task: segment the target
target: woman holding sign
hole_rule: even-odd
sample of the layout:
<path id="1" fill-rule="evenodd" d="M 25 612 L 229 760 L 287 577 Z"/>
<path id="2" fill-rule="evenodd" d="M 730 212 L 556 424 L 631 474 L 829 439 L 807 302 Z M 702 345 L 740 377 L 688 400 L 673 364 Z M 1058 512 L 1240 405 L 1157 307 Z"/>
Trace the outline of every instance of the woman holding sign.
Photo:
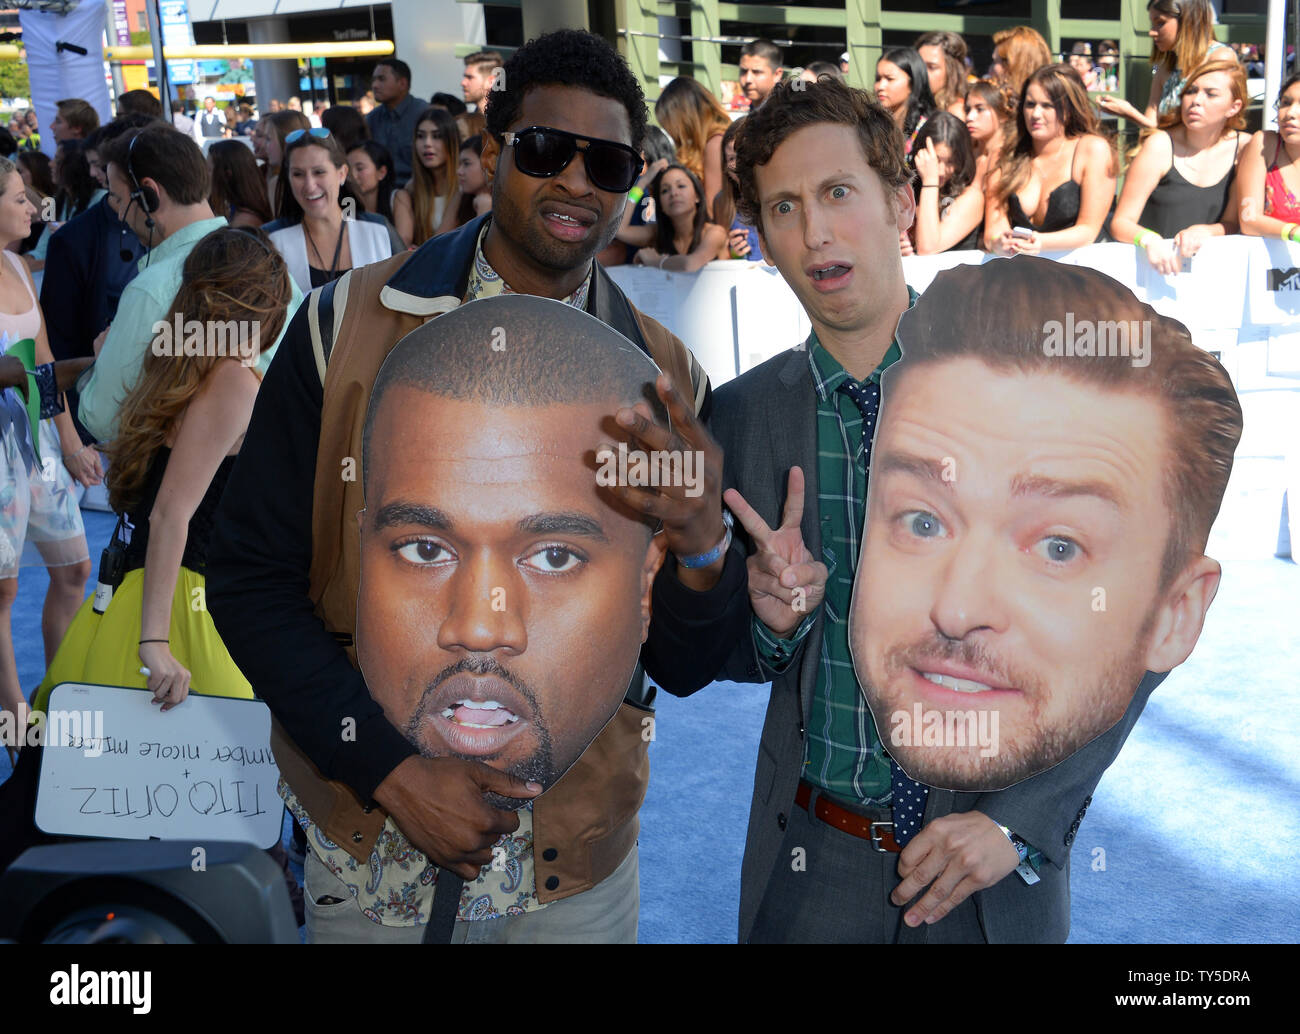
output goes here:
<path id="1" fill-rule="evenodd" d="M 101 591 L 83 604 L 39 688 L 34 706 L 43 710 L 51 688 L 64 681 L 148 688 L 166 711 L 184 700 L 190 689 L 213 695 L 252 698 L 250 686 L 228 654 L 206 609 L 204 570 L 214 512 L 247 428 L 260 380 L 255 363 L 263 344 L 276 341 L 285 321 L 292 290 L 286 263 L 261 232 L 226 228 L 207 235 L 185 262 L 182 284 L 171 308 L 183 326 L 222 327 L 223 345 L 233 322 L 251 348 L 239 355 L 212 346 L 201 356 L 155 347 L 146 354 L 140 378 L 122 405 L 120 431 L 110 447 L 109 497 L 114 509 L 134 530 L 122 556 L 120 584 L 104 586 L 107 562 L 101 564 Z"/>

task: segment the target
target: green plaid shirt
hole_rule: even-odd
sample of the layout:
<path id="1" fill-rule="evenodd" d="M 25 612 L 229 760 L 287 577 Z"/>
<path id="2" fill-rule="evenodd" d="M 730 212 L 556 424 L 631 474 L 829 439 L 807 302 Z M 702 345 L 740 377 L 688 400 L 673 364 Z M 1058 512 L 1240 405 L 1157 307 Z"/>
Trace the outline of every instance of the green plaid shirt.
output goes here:
<path id="1" fill-rule="evenodd" d="M 855 675 L 849 646 L 848 617 L 865 518 L 868 468 L 860 410 L 848 394 L 837 389 L 851 377 L 812 332 L 805 345 L 817 398 L 818 510 L 821 522 L 823 560 L 829 571 L 823 606 L 825 613 L 818 676 L 811 703 L 811 717 L 805 740 L 804 779 L 839 799 L 871 806 L 889 806 L 892 801 L 890 763 Z M 752 622 L 755 645 L 765 665 L 778 675 L 791 663 L 794 646 L 808 634 L 816 619 L 816 610 L 805 618 L 789 641 L 777 639 L 755 615 Z M 896 337 L 868 379 L 879 385 L 882 372 L 902 356 Z M 1030 844 L 1027 861 L 1035 872 L 1041 871 L 1042 853 Z M 909 287 L 909 309 L 919 295 Z"/>
<path id="2" fill-rule="evenodd" d="M 813 331 L 805 344 L 817 398 L 818 510 L 821 519 L 822 559 L 829 571 L 823 606 L 825 613 L 818 676 L 811 703 L 811 715 L 805 743 L 804 779 L 844 801 L 883 806 L 891 802 L 890 764 L 854 672 L 849 644 L 848 617 L 865 516 L 868 469 L 860 409 L 839 386 L 852 378 L 821 344 Z M 792 641 L 779 641 L 755 618 L 753 623 L 755 643 L 765 664 L 778 673 L 790 664 Z M 879 384 L 882 371 L 902 356 L 896 338 L 868 380 Z M 813 626 L 815 611 L 798 628 L 792 642 L 800 641 Z M 918 296 L 909 288 L 909 307 Z"/>

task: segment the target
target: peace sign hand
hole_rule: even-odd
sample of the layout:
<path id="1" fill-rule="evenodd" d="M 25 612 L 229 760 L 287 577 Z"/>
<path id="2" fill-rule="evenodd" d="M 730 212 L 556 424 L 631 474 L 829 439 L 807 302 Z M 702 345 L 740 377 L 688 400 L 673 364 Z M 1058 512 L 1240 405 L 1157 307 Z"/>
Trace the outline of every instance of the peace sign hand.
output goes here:
<path id="1" fill-rule="evenodd" d="M 780 527 L 773 531 L 736 489 L 728 489 L 723 496 L 724 501 L 752 539 L 758 550 L 747 559 L 748 590 L 754 612 L 767 628 L 781 639 L 791 635 L 806 615 L 818 606 L 824 596 L 829 571 L 824 564 L 816 561 L 804 544 L 800 527 L 804 503 L 805 482 L 801 467 L 795 466 L 789 471 L 787 497 Z"/>

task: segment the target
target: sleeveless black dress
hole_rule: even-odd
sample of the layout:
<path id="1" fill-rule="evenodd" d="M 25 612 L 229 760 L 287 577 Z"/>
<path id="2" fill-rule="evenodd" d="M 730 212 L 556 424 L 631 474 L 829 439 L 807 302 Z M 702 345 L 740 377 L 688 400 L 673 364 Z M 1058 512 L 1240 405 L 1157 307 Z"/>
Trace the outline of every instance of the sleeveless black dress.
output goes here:
<path id="1" fill-rule="evenodd" d="M 208 546 L 211 539 L 217 508 L 237 457 L 231 454 L 223 458 L 189 524 L 185 548 L 181 565 L 199 574 L 205 573 Z M 156 455 L 149 471 L 141 501 L 126 514 L 126 519 L 133 527 L 132 536 L 126 551 L 126 572 L 144 567 L 149 537 L 149 516 L 154 506 L 171 454 L 170 448 L 163 446 Z"/>
<path id="2" fill-rule="evenodd" d="M 1173 163 L 1151 193 L 1143 210 L 1139 221 L 1141 226 L 1154 231 L 1164 238 L 1170 239 L 1189 226 L 1215 223 L 1222 219 L 1236 171 L 1236 161 L 1220 181 L 1208 187 L 1199 187 L 1186 180 Z"/>

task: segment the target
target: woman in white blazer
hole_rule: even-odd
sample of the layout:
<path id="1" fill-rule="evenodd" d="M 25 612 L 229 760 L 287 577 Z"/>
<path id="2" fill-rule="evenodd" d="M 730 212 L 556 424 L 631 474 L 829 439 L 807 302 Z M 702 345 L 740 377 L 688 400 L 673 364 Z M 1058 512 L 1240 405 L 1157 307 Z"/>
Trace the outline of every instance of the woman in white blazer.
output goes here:
<path id="1" fill-rule="evenodd" d="M 333 280 L 350 269 L 385 259 L 403 248 L 402 241 L 384 218 L 367 213 L 348 182 L 349 167 L 344 151 L 326 128 L 293 131 L 286 137 L 276 201 L 277 219 L 263 228 L 285 259 L 290 273 L 304 294 Z"/>

